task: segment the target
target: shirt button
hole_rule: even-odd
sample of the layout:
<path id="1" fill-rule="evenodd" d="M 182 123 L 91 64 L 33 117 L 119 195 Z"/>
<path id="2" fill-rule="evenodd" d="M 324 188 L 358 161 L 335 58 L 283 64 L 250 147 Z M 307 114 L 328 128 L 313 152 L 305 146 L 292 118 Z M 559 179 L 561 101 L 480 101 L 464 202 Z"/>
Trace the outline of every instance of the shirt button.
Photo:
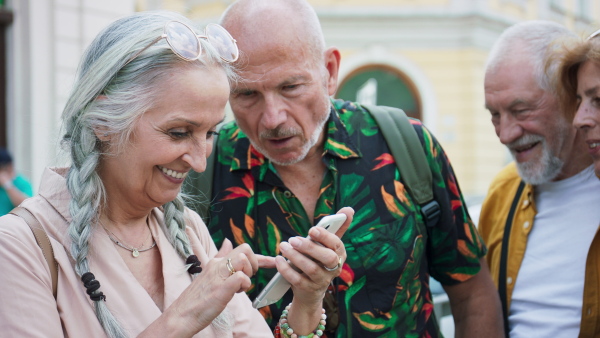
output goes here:
<path id="1" fill-rule="evenodd" d="M 512 277 L 508 277 L 507 280 L 507 284 L 512 284 Z"/>
<path id="2" fill-rule="evenodd" d="M 529 205 L 529 201 L 527 198 L 525 201 L 524 199 L 523 206 L 523 207 L 527 207 Z"/>
<path id="3" fill-rule="evenodd" d="M 284 196 L 287 198 L 293 197 L 292 196 L 292 195 L 291 191 L 287 190 L 284 192 Z"/>
<path id="4" fill-rule="evenodd" d="M 524 229 L 528 229 L 530 225 L 530 224 L 527 220 L 523 225 Z"/>

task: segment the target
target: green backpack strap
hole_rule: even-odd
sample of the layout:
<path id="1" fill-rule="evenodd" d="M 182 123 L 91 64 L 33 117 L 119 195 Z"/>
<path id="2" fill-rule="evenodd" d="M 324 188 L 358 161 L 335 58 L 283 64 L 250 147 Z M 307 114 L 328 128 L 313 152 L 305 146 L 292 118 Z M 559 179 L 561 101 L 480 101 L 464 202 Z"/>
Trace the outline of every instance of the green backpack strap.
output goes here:
<path id="1" fill-rule="evenodd" d="M 188 202 L 188 207 L 193 210 L 201 216 L 206 224 L 208 225 L 210 221 L 210 207 L 212 196 L 214 171 L 216 158 L 217 158 L 217 140 L 216 136 L 213 145 L 213 150 L 211 154 L 207 159 L 206 168 L 204 172 L 200 173 L 194 171 L 190 171 L 184 183 L 183 188 L 184 193 L 191 196 L 191 202 Z M 202 196 L 206 197 L 206 200 L 200 200 Z"/>
<path id="2" fill-rule="evenodd" d="M 420 206 L 427 225 L 431 227 L 436 225 L 440 217 L 441 211 L 438 202 L 434 200 L 433 191 L 432 174 L 420 140 L 414 128 L 403 110 L 391 107 L 368 105 L 361 105 L 368 110 L 376 121 L 388 145 L 403 179 L 405 186 L 411 195 L 417 202 Z"/>

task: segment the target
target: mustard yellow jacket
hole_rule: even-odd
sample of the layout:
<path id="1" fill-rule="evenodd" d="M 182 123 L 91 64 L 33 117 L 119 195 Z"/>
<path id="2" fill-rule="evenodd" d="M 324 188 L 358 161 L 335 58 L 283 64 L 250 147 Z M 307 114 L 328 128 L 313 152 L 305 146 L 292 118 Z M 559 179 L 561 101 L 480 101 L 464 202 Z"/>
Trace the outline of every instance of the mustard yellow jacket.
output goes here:
<path id="1" fill-rule="evenodd" d="M 479 231 L 488 248 L 486 259 L 497 287 L 499 277 L 501 249 L 506 221 L 514 198 L 521 179 L 513 162 L 503 169 L 495 178 L 491 185 L 482 207 L 479 223 Z M 513 290 L 525 252 L 528 236 L 533 226 L 533 222 L 536 212 L 533 185 L 526 184 L 515 212 L 511 229 L 508 250 L 506 281 L 507 305 L 509 309 Z M 580 333 L 579 337 L 600 337 L 600 236 L 597 231 L 587 256 Z M 568 249 L 564 252 L 568 255 Z"/>

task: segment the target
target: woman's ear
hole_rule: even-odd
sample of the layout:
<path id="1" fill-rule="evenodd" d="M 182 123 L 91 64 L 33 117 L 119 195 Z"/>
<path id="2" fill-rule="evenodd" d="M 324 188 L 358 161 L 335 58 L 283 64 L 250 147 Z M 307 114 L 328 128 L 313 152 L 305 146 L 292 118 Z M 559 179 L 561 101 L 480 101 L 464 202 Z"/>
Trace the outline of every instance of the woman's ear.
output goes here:
<path id="1" fill-rule="evenodd" d="M 94 129 L 94 132 L 96 136 L 100 141 L 105 142 L 110 141 L 111 137 L 111 135 L 107 127 L 102 126 Z"/>

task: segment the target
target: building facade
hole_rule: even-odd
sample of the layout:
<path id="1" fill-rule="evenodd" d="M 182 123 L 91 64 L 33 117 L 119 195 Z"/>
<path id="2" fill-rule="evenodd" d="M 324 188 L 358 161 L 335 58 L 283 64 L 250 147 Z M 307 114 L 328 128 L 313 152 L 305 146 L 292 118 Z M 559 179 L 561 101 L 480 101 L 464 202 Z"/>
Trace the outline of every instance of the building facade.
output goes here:
<path id="1" fill-rule="evenodd" d="M 14 158 L 16 169 L 31 180 L 36 190 L 39 185 L 39 180 L 45 167 L 65 164 L 66 160 L 58 144 L 61 136 L 60 117 L 73 83 L 79 60 L 84 50 L 100 30 L 118 17 L 135 12 L 135 0 L 105 0 L 101 1 L 83 0 L 5 0 L 0 11 L 12 15 L 12 22 L 4 27 L 4 34 L 6 41 L 6 57 L 4 66 L 6 70 L 6 87 L 4 92 L 6 96 L 5 127 L 0 132 L 0 142 L 10 150 Z"/>
<path id="2" fill-rule="evenodd" d="M 336 96 L 346 99 L 400 107 L 409 114 L 422 120 L 434 133 L 450 157 L 463 191 L 468 196 L 481 196 L 485 194 L 491 181 L 497 172 L 511 160 L 511 156 L 496 136 L 487 111 L 484 107 L 484 69 L 489 50 L 502 31 L 511 25 L 526 20 L 550 20 L 563 24 L 583 37 L 600 27 L 600 1 L 590 0 L 328 0 L 309 0 L 320 18 L 327 45 L 337 46 L 341 52 L 340 87 Z M 137 0 L 140 8 L 148 9 L 165 8 L 182 12 L 194 19 L 201 25 L 217 21 L 231 0 Z"/>
<path id="3" fill-rule="evenodd" d="M 309 0 L 316 10 L 322 24 L 327 44 L 337 46 L 341 51 L 340 88 L 336 96 L 347 99 L 400 107 L 421 120 L 433 131 L 449 155 L 465 195 L 484 195 L 492 178 L 511 158 L 497 138 L 484 105 L 483 79 L 485 62 L 491 46 L 505 28 L 522 20 L 545 19 L 561 23 L 583 36 L 600 27 L 600 1 L 590 0 Z M 216 21 L 232 0 L 109 0 L 103 1 L 81 0 L 7 0 L 3 9 L 12 13 L 13 19 L 5 31 L 7 39 L 7 105 L 5 138 L 9 148 L 15 154 L 17 168 L 26 174 L 37 184 L 44 166 L 63 163 L 56 142 L 60 136 L 59 119 L 82 51 L 101 28 L 117 17 L 139 10 L 168 9 L 183 13 L 201 25 Z"/>

